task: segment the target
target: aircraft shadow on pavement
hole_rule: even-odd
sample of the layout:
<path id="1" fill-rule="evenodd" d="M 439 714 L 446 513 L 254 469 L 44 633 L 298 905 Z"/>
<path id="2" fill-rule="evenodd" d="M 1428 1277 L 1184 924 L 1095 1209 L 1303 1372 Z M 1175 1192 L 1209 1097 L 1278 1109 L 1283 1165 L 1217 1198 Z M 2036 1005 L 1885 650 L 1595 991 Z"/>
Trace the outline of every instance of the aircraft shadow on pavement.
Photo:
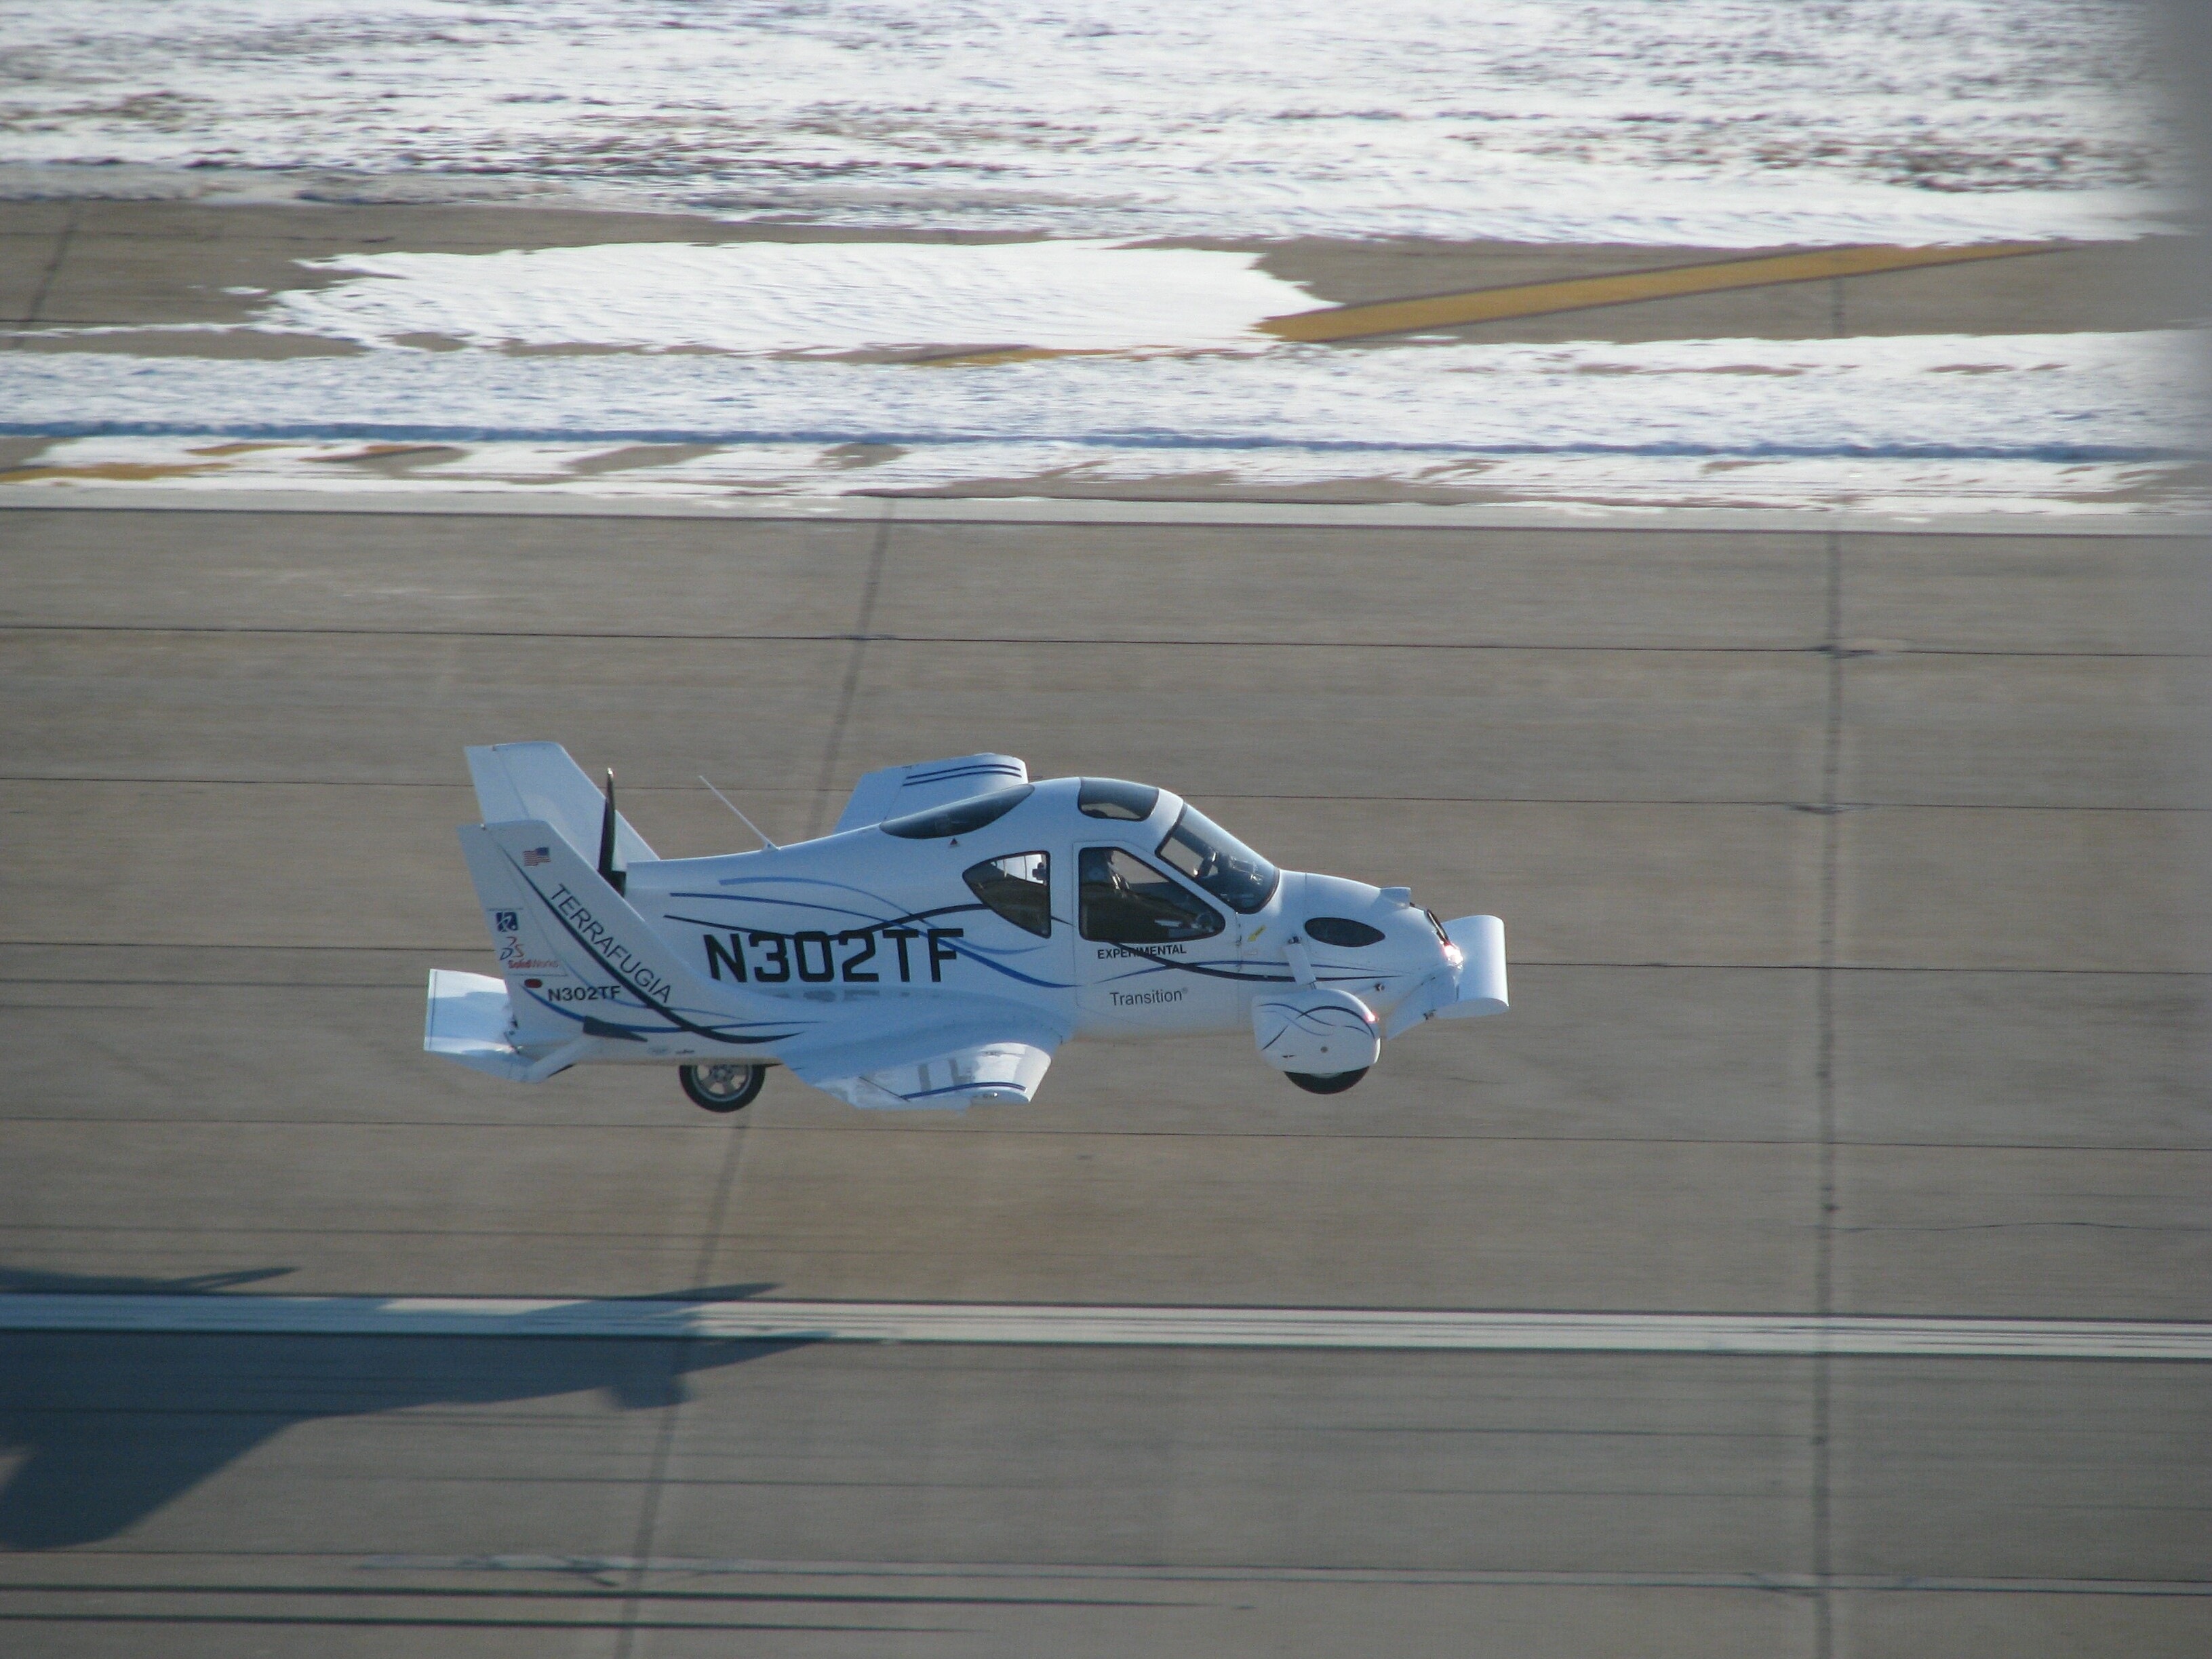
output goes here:
<path id="1" fill-rule="evenodd" d="M 0 1491 L 0 1549 L 28 1551 L 92 1543 L 112 1537 L 297 1423 L 424 1406 L 493 1404 L 599 1390 L 623 1410 L 678 1404 L 685 1396 L 684 1377 L 810 1344 L 810 1340 L 714 1340 L 686 1337 L 673 1328 L 686 1303 L 741 1298 L 773 1287 L 758 1284 L 697 1288 L 665 1297 L 672 1328 L 668 1340 L 527 1334 L 528 1315 L 514 1316 L 516 1333 L 391 1336 L 30 1332 L 0 1334 L 0 1449 L 20 1460 Z M 289 1272 L 275 1269 L 173 1280 L 91 1277 L 0 1269 L 0 1291 L 90 1294 L 209 1294 Z"/>

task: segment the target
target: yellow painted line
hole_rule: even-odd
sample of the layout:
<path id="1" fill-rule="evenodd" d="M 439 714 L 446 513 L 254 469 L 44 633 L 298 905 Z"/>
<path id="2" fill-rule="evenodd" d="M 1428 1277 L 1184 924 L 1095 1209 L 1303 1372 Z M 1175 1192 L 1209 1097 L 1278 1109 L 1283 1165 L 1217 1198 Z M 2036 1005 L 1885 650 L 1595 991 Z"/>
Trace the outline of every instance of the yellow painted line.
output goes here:
<path id="1" fill-rule="evenodd" d="M 1296 343 L 1328 343 L 1688 295 L 1956 264 L 2053 251 L 2060 246 L 2048 241 L 1930 247 L 1869 246 L 1833 248 L 1494 288 L 1404 300 L 1331 307 L 1266 319 L 1258 329 Z M 989 366 L 1076 356 L 1121 356 L 1121 352 L 1013 346 L 912 360 L 923 368 Z"/>
<path id="2" fill-rule="evenodd" d="M 0 483 L 19 483 L 52 479 L 81 479 L 137 482 L 202 474 L 225 470 L 228 463 L 218 461 L 191 463 L 137 463 L 115 462 L 73 465 L 33 465 L 0 471 Z"/>
<path id="3" fill-rule="evenodd" d="M 927 368 L 990 366 L 1079 356 L 1120 356 L 1125 353 L 1099 349 L 1061 349 L 1016 346 L 936 356 L 916 357 L 907 360 L 915 366 Z"/>
<path id="4" fill-rule="evenodd" d="M 1290 341 L 1324 343 L 1747 288 L 1863 275 L 2052 251 L 2055 244 L 2037 241 L 1942 247 L 1863 246 L 1844 247 L 1510 286 L 1377 303 L 1340 306 L 1267 319 L 1260 329 Z"/>
<path id="5" fill-rule="evenodd" d="M 306 461 L 319 464 L 346 462 L 453 450 L 454 446 L 435 443 L 410 443 L 383 442 L 368 444 L 353 452 L 342 454 L 305 457 Z"/>

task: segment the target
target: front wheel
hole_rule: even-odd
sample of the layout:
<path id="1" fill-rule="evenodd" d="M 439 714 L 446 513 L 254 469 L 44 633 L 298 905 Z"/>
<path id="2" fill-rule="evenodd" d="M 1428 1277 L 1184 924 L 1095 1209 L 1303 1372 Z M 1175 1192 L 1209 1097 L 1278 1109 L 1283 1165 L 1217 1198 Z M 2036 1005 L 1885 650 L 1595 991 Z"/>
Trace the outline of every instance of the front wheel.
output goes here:
<path id="1" fill-rule="evenodd" d="M 1292 1073 L 1285 1073 L 1290 1081 L 1305 1091 L 1319 1095 L 1332 1095 L 1348 1091 L 1364 1077 L 1369 1068 L 1364 1067 L 1358 1070 L 1334 1074 L 1322 1075 Z"/>
<path id="2" fill-rule="evenodd" d="M 705 1066 L 684 1066 L 679 1068 L 679 1079 L 684 1093 L 696 1104 L 708 1111 L 721 1114 L 733 1113 L 750 1103 L 759 1094 L 765 1082 L 765 1066 L 721 1064 Z"/>

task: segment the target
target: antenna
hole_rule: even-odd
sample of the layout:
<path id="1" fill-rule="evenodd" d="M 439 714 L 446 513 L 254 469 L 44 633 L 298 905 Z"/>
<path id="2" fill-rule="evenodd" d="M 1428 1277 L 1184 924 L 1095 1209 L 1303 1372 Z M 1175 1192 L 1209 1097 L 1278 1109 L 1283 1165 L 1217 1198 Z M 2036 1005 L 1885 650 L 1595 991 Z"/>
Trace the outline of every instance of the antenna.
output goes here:
<path id="1" fill-rule="evenodd" d="M 626 892 L 626 872 L 616 865 L 618 820 L 613 775 L 611 767 L 605 772 L 605 795 L 598 861 L 598 872 L 619 895 Z"/>
<path id="2" fill-rule="evenodd" d="M 779 850 L 778 846 L 702 775 L 698 775 L 700 781 L 760 840 L 765 850 Z"/>

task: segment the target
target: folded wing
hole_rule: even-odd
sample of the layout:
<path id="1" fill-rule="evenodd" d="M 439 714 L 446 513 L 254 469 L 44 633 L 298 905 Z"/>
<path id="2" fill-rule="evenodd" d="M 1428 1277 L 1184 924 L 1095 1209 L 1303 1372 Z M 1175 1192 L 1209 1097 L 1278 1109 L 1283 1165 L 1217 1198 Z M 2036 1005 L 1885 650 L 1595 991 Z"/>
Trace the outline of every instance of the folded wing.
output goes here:
<path id="1" fill-rule="evenodd" d="M 864 1027 L 846 1026 L 834 1041 L 815 1042 L 786 1052 L 784 1063 L 804 1082 L 853 1106 L 876 1109 L 961 1109 L 971 1104 L 1030 1103 L 1066 1034 L 1020 1006 L 980 996 L 951 1006 L 933 999 L 931 1011 L 911 1015 L 894 1012 Z"/>
<path id="2" fill-rule="evenodd" d="M 997 754 L 975 755 L 884 769 L 862 775 L 834 827 L 833 834 L 868 826 L 888 819 L 1028 782 L 1025 763 L 1018 757 Z"/>

